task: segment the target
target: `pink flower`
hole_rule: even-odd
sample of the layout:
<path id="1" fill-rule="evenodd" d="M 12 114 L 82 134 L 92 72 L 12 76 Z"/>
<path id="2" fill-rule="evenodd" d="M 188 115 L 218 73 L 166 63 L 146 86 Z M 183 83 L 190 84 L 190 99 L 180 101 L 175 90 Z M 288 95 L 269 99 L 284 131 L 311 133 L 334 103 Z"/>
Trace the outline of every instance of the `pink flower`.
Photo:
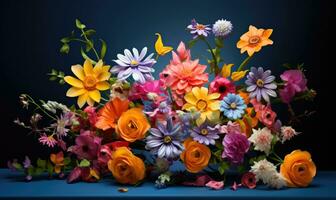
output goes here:
<path id="1" fill-rule="evenodd" d="M 255 174 L 251 172 L 248 172 L 244 174 L 243 175 L 241 179 L 241 184 L 244 186 L 250 188 L 248 189 L 252 189 L 256 187 L 256 178 Z"/>
<path id="2" fill-rule="evenodd" d="M 85 114 L 86 112 L 89 120 L 90 125 L 94 127 L 95 127 L 96 121 L 97 123 L 98 117 L 96 112 L 96 108 L 92 106 L 87 106 L 84 110 Z"/>
<path id="3" fill-rule="evenodd" d="M 173 59 L 169 62 L 174 65 L 181 63 L 185 61 L 189 61 L 191 57 L 190 50 L 188 49 L 186 49 L 185 44 L 182 42 L 181 41 L 177 49 L 177 53 L 176 54 L 173 50 L 172 55 Z"/>
<path id="4" fill-rule="evenodd" d="M 102 145 L 99 150 L 98 153 L 98 161 L 100 165 L 102 165 L 106 166 L 108 162 L 112 157 L 112 151 L 108 145 Z"/>
<path id="5" fill-rule="evenodd" d="M 232 190 L 236 191 L 238 188 L 239 187 L 243 186 L 241 185 L 243 184 L 237 184 L 235 180 L 233 184 L 231 187 Z"/>
<path id="6" fill-rule="evenodd" d="M 229 93 L 235 93 L 235 85 L 229 80 L 223 77 L 221 77 L 217 76 L 210 84 L 210 93 L 219 93 L 222 95 L 218 98 L 221 99 L 222 99 Z"/>
<path id="7" fill-rule="evenodd" d="M 147 81 L 143 84 L 136 83 L 132 85 L 131 93 L 129 98 L 132 100 L 138 99 L 149 100 L 156 102 L 157 104 L 164 100 L 165 99 L 162 95 L 162 94 L 166 94 L 166 92 L 162 90 L 162 86 L 159 80 L 154 80 L 152 81 Z"/>
<path id="8" fill-rule="evenodd" d="M 281 128 L 281 133 L 282 143 L 288 140 L 289 140 L 295 136 L 299 134 L 299 133 L 294 130 L 296 129 L 294 129 L 290 126 L 284 126 L 282 127 Z"/>
<path id="9" fill-rule="evenodd" d="M 69 151 L 74 152 L 72 153 L 76 154 L 79 159 L 84 159 L 93 160 L 97 158 L 97 155 L 98 151 L 100 148 L 101 141 L 102 139 L 96 136 L 89 131 L 81 131 L 81 134 L 75 138 L 76 145 L 69 147 Z"/>
<path id="10" fill-rule="evenodd" d="M 261 110 L 257 111 L 258 118 L 260 122 L 261 122 L 266 126 L 270 128 L 272 128 L 273 125 L 275 121 L 275 119 L 277 115 L 274 111 L 273 112 L 271 108 L 268 104 L 268 106 L 263 106 L 262 105 Z"/>
<path id="11" fill-rule="evenodd" d="M 306 84 L 307 84 L 307 80 L 301 70 L 287 70 L 280 76 L 281 78 L 285 83 L 285 87 L 279 91 L 280 96 L 281 100 L 285 103 L 289 103 L 295 95 L 297 93 L 299 93 L 304 91 L 307 89 Z"/>
<path id="12" fill-rule="evenodd" d="M 38 141 L 44 145 L 48 145 L 46 146 L 53 148 L 57 143 L 57 142 L 53 136 L 54 135 L 51 135 L 49 136 L 44 133 L 43 133 L 38 140 L 40 140 Z"/>
<path id="13" fill-rule="evenodd" d="M 217 190 L 223 189 L 224 185 L 224 182 L 222 181 L 212 181 L 214 180 L 208 182 L 208 184 L 207 182 L 205 186 L 209 187 L 209 188 Z"/>
<path id="14" fill-rule="evenodd" d="M 228 125 L 223 125 L 220 127 L 216 126 L 218 129 L 219 127 L 219 132 L 222 133 L 230 133 L 241 132 L 241 128 L 239 124 L 236 122 L 229 121 L 227 124 Z"/>
<path id="15" fill-rule="evenodd" d="M 235 132 L 231 133 L 227 133 L 224 137 L 223 142 L 224 150 L 222 154 L 222 158 L 226 158 L 227 159 L 233 164 L 237 165 L 243 163 L 245 154 L 246 153 L 248 152 L 250 145 L 249 141 L 248 140 L 244 134 L 240 132 Z"/>

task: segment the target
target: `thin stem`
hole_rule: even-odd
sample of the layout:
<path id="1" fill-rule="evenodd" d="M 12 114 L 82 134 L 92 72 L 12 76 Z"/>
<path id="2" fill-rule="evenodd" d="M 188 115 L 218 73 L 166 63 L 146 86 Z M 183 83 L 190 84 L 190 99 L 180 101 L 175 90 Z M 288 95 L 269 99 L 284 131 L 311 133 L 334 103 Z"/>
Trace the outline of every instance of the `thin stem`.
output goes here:
<path id="1" fill-rule="evenodd" d="M 71 40 L 81 42 L 86 44 L 87 42 L 85 40 L 77 39 L 79 38 L 75 38 Z"/>
<path id="2" fill-rule="evenodd" d="M 236 70 L 238 71 L 242 71 L 247 64 L 250 60 L 252 57 L 253 56 L 248 56 L 240 65 L 238 69 Z"/>
<path id="3" fill-rule="evenodd" d="M 92 47 L 92 48 L 97 58 L 97 60 L 100 60 L 100 58 L 95 48 L 94 47 L 94 46 L 87 37 L 83 29 L 81 29 L 81 31 L 84 37 L 87 42 L 88 43 L 93 46 Z"/>
<path id="4" fill-rule="evenodd" d="M 38 109 L 40 110 L 49 117 L 54 120 L 58 120 L 56 118 L 52 116 L 47 112 L 39 105 L 35 102 L 33 98 L 28 95 L 26 96 L 28 97 L 30 102 L 34 104 L 37 108 Z"/>
<path id="5" fill-rule="evenodd" d="M 158 61 L 160 55 L 158 53 L 155 58 L 156 61 Z"/>
<path id="6" fill-rule="evenodd" d="M 202 39 L 206 44 L 209 50 L 210 51 L 214 61 L 215 66 L 215 70 L 214 68 L 215 75 L 218 75 L 220 70 L 218 66 L 217 60 L 215 55 L 211 46 L 205 38 L 202 38 Z"/>

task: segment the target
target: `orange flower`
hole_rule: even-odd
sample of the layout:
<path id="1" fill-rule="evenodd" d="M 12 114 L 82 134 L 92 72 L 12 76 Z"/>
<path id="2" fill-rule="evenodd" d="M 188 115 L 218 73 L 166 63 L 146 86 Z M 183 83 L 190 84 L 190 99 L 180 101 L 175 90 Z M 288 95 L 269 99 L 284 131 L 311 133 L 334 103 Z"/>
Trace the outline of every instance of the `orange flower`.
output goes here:
<path id="1" fill-rule="evenodd" d="M 54 169 L 55 173 L 59 174 L 61 171 L 61 169 L 64 165 L 64 156 L 62 151 L 56 154 L 51 154 L 50 157 L 51 162 L 55 164 L 55 165 Z"/>
<path id="2" fill-rule="evenodd" d="M 237 48 L 241 48 L 241 53 L 247 52 L 249 56 L 252 56 L 255 52 L 259 52 L 263 46 L 265 46 L 273 44 L 273 41 L 269 39 L 269 38 L 273 31 L 273 29 L 265 29 L 267 30 L 262 29 L 258 29 L 250 24 L 249 29 L 249 31 L 242 35 L 237 43 Z"/>
<path id="3" fill-rule="evenodd" d="M 139 181 L 145 178 L 145 166 L 143 160 L 138 157 L 132 154 L 132 152 L 126 147 L 120 147 L 115 150 L 112 155 L 112 159 L 108 162 L 108 167 L 109 169 L 112 173 L 114 177 L 119 183 L 128 184 L 135 184 Z"/>
<path id="4" fill-rule="evenodd" d="M 284 161 L 281 165 L 280 168 L 280 172 L 284 177 L 286 180 L 288 186 L 291 187 L 307 187 L 312 181 L 316 173 L 316 167 L 313 161 L 312 161 L 310 153 L 306 151 L 296 150 L 291 153 L 286 155 Z"/>
<path id="5" fill-rule="evenodd" d="M 132 108 L 122 114 L 118 121 L 117 126 L 116 132 L 118 133 L 120 137 L 129 142 L 133 142 L 137 140 L 143 139 L 145 137 L 145 133 L 149 130 L 150 126 L 144 114 L 143 113 L 141 108 Z"/>
<path id="6" fill-rule="evenodd" d="M 184 143 L 185 150 L 181 153 L 180 157 L 181 159 L 184 163 L 187 170 L 188 171 L 192 173 L 196 173 L 207 167 L 208 164 L 210 159 L 211 155 L 210 149 L 205 145 L 199 143 L 195 141 L 190 138 L 188 138 Z"/>
<path id="7" fill-rule="evenodd" d="M 126 98 L 126 100 L 122 100 L 117 97 L 105 104 L 103 108 L 99 110 L 98 115 L 98 120 L 95 125 L 96 127 L 105 131 L 106 130 L 113 128 L 115 128 L 117 124 L 117 122 L 122 113 L 128 110 L 129 102 Z"/>

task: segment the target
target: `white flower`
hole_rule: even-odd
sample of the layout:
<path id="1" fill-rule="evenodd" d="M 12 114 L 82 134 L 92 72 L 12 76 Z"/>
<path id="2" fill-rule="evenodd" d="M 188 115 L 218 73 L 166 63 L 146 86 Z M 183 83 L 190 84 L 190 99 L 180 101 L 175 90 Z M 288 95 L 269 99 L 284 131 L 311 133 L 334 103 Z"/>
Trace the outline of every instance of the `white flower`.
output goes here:
<path id="1" fill-rule="evenodd" d="M 128 98 L 130 90 L 130 88 L 124 86 L 128 86 L 129 83 L 125 81 L 117 81 L 113 84 L 112 84 L 110 92 L 110 98 L 113 99 L 117 97 L 121 99 L 122 100 L 124 100 Z"/>
<path id="2" fill-rule="evenodd" d="M 223 37 L 228 35 L 232 31 L 233 27 L 231 22 L 226 20 L 220 19 L 222 20 L 217 20 L 213 26 L 213 29 L 212 30 L 215 36 L 218 37 Z"/>
<path id="3" fill-rule="evenodd" d="M 268 155 L 271 148 L 271 145 L 273 137 L 271 130 L 266 127 L 265 127 L 262 129 L 259 128 L 258 130 L 254 129 L 253 128 L 253 133 L 248 140 L 253 143 L 255 147 L 253 148 L 256 150 L 262 151 L 266 153 Z"/>
<path id="4" fill-rule="evenodd" d="M 281 138 L 282 138 L 281 142 L 283 143 L 288 140 L 289 140 L 293 137 L 299 134 L 299 132 L 296 132 L 295 129 L 294 129 L 290 126 L 282 126 L 281 129 Z"/>
<path id="5" fill-rule="evenodd" d="M 43 103 L 42 106 L 45 109 L 55 114 L 57 109 L 58 109 L 64 112 L 68 112 L 70 111 L 68 107 L 67 106 L 62 104 L 55 101 L 47 101 L 47 103 Z"/>
<path id="6" fill-rule="evenodd" d="M 283 176 L 279 173 L 275 173 L 274 175 L 273 173 L 273 177 L 272 175 L 266 184 L 268 184 L 266 185 L 272 188 L 278 189 L 282 188 L 286 186 L 286 182 Z"/>
<path id="7" fill-rule="evenodd" d="M 254 164 L 251 168 L 250 172 L 254 173 L 256 176 L 256 180 L 258 181 L 260 180 L 261 181 L 269 187 L 279 189 L 287 185 L 283 177 L 280 173 L 277 172 L 276 167 L 275 165 L 265 159 L 264 159 L 257 162 L 254 162 Z"/>
<path id="8" fill-rule="evenodd" d="M 252 166 L 250 171 L 254 173 L 256 175 L 256 179 L 257 181 L 260 180 L 264 182 L 266 184 L 270 178 L 271 177 L 277 172 L 276 169 L 276 167 L 270 162 L 265 159 L 261 160 L 257 162 L 254 162 L 254 165 Z"/>

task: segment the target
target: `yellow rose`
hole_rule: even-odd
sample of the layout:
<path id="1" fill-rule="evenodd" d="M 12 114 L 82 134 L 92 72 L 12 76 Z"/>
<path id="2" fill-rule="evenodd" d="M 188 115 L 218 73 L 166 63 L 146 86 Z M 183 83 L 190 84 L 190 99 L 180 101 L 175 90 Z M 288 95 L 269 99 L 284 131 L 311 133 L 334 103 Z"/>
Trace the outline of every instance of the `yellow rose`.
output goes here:
<path id="1" fill-rule="evenodd" d="M 122 114 L 118 121 L 116 130 L 120 137 L 129 142 L 133 142 L 137 140 L 143 139 L 145 137 L 145 133 L 149 130 L 150 126 L 145 116 L 140 108 L 132 108 Z"/>
<path id="2" fill-rule="evenodd" d="M 316 173 L 316 167 L 313 161 L 312 161 L 310 153 L 306 151 L 296 150 L 291 153 L 286 155 L 284 161 L 281 165 L 280 168 L 280 172 L 285 178 L 288 186 L 291 187 L 307 187 L 312 181 Z"/>
<path id="3" fill-rule="evenodd" d="M 145 167 L 144 162 L 140 158 L 136 156 L 126 147 L 118 147 L 112 154 L 112 158 L 108 163 L 108 167 L 109 169 L 112 173 L 117 182 L 125 184 L 135 184 L 141 180 L 144 179 L 145 175 Z"/>
<path id="4" fill-rule="evenodd" d="M 184 163 L 187 170 L 188 171 L 192 173 L 196 173 L 207 167 L 208 163 L 210 159 L 211 155 L 210 149 L 205 145 L 204 145 L 192 140 L 191 138 L 188 138 L 184 143 L 185 150 L 181 153 L 180 157 L 181 159 Z"/>

